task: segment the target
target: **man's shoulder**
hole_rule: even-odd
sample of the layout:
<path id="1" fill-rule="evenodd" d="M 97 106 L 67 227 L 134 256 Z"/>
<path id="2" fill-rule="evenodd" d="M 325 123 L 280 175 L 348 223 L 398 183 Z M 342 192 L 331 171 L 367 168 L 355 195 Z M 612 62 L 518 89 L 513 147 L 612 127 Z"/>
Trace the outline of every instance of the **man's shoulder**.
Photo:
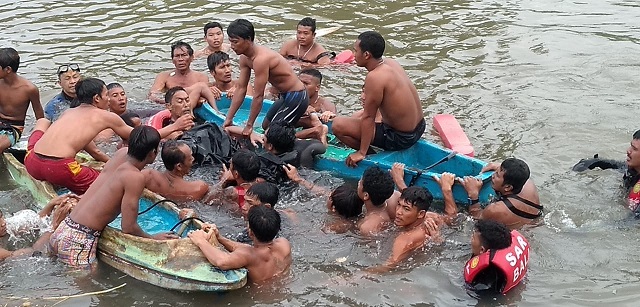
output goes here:
<path id="1" fill-rule="evenodd" d="M 69 102 L 63 94 L 62 92 L 61 92 L 54 96 L 48 101 L 47 106 L 55 104 L 59 104 L 59 103 L 64 101 Z"/>
<path id="2" fill-rule="evenodd" d="M 287 54 L 291 54 L 291 53 L 295 52 L 297 45 L 297 40 L 293 39 L 291 40 L 289 40 L 283 43 L 281 50 Z"/>

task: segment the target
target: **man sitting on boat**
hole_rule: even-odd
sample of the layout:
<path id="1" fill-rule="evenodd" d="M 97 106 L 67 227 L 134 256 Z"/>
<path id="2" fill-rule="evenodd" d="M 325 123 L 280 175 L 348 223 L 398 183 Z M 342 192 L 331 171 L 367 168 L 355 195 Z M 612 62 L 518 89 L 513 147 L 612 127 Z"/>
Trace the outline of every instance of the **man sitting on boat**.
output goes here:
<path id="1" fill-rule="evenodd" d="M 25 166 L 30 175 L 36 179 L 46 181 L 59 186 L 65 187 L 74 193 L 80 195 L 84 193 L 98 176 L 99 172 L 91 168 L 80 165 L 75 159 L 76 154 L 83 149 L 98 161 L 106 162 L 109 158 L 106 154 L 102 153 L 92 141 L 102 131 L 109 128 L 125 140 L 129 137 L 132 128 L 126 125 L 120 116 L 106 110 L 108 105 L 107 90 L 103 81 L 95 78 L 89 78 L 79 81 L 76 89 L 80 106 L 67 110 L 56 122 L 52 123 L 45 119 L 38 120 L 29 139 L 27 148 L 28 152 L 25 158 Z M 176 130 L 185 129 L 193 125 L 191 118 L 181 118 L 173 124 L 161 130 L 161 134 L 167 135 Z"/>
<path id="2" fill-rule="evenodd" d="M 185 142 L 173 140 L 169 140 L 162 145 L 161 157 L 166 170 L 163 172 L 153 169 L 146 169 L 142 171 L 145 177 L 145 187 L 150 190 L 157 193 L 166 198 L 179 202 L 202 200 L 209 191 L 209 185 L 205 182 L 201 180 L 188 181 L 183 178 L 189 174 L 192 168 L 194 160 L 191 149 Z"/>
<path id="3" fill-rule="evenodd" d="M 12 146 L 20 139 L 24 127 L 27 110 L 30 104 L 37 119 L 44 117 L 38 88 L 28 80 L 18 75 L 17 72 L 20 62 L 20 58 L 18 52 L 12 48 L 0 48 L 0 153 Z"/>
<path id="4" fill-rule="evenodd" d="M 184 88 L 189 94 L 195 97 L 204 97 L 211 103 L 215 103 L 215 98 L 212 91 L 208 87 L 208 77 L 203 73 L 192 70 L 189 66 L 193 60 L 193 49 L 189 44 L 181 41 L 177 41 L 171 45 L 171 51 L 172 59 L 175 69 L 160 73 L 156 78 L 149 92 L 148 97 L 151 101 L 162 104 L 165 104 L 164 92 L 171 88 L 179 86 Z M 196 102 L 198 99 L 194 99 Z"/>
<path id="5" fill-rule="evenodd" d="M 229 163 L 229 168 L 222 164 L 223 169 L 217 184 L 211 187 L 211 191 L 206 201 L 208 204 L 223 205 L 230 204 L 246 214 L 245 204 L 246 200 L 246 191 L 255 183 L 260 171 L 260 160 L 255 153 L 246 149 L 241 149 L 234 153 Z"/>
<path id="6" fill-rule="evenodd" d="M 281 222 L 280 214 L 275 210 L 266 206 L 253 206 L 248 213 L 248 227 L 249 235 L 253 241 L 253 246 L 234 241 L 221 236 L 216 225 L 204 225 L 203 229 L 188 233 L 189 237 L 201 250 L 210 263 L 223 270 L 231 270 L 245 267 L 248 271 L 248 279 L 255 283 L 260 283 L 285 274 L 288 270 L 292 262 L 291 251 L 291 245 L 287 239 L 280 237 L 276 238 L 280 230 Z M 223 251 L 209 243 L 211 236 L 215 236 L 220 243 L 230 252 Z"/>
<path id="7" fill-rule="evenodd" d="M 476 222 L 471 240 L 472 257 L 467 262 L 463 271 L 465 282 L 468 289 L 474 292 L 491 294 L 500 293 L 505 294 L 519 284 L 524 278 L 527 272 L 529 260 L 529 242 L 516 230 L 510 230 L 503 224 L 495 221 L 481 220 Z"/>
<path id="8" fill-rule="evenodd" d="M 32 246 L 28 248 L 24 248 L 12 251 L 0 247 L 0 262 L 11 257 L 16 257 L 24 255 L 30 255 L 36 252 L 44 252 L 49 241 L 51 234 L 67 216 L 79 199 L 76 195 L 65 194 L 52 199 L 44 208 L 37 213 L 27 209 L 17 212 L 6 220 L 1 210 L 0 212 L 0 238 L 10 233 L 14 236 L 18 236 L 23 232 L 41 231 L 40 236 Z"/>
<path id="9" fill-rule="evenodd" d="M 218 22 L 209 22 L 203 27 L 204 33 L 204 39 L 207 45 L 203 49 L 199 50 L 194 54 L 194 58 L 198 58 L 208 56 L 216 52 L 227 52 L 230 48 L 229 44 L 224 42 L 224 31 L 222 25 Z"/>
<path id="10" fill-rule="evenodd" d="M 222 128 L 232 125 L 233 119 L 244 100 L 252 69 L 255 73 L 254 92 L 250 113 L 242 133 L 247 138 L 252 132 L 254 123 L 262 107 L 266 85 L 268 81 L 280 93 L 280 97 L 268 111 L 261 128 L 266 129 L 271 122 L 284 121 L 291 124 L 295 124 L 306 110 L 309 101 L 305 85 L 300 81 L 287 61 L 276 52 L 266 47 L 254 43 L 255 32 L 253 25 L 246 19 L 237 19 L 230 24 L 227 30 L 232 49 L 239 55 L 240 75 L 235 93 Z"/>
<path id="11" fill-rule="evenodd" d="M 364 111 L 360 117 L 336 117 L 333 121 L 332 127 L 334 133 L 343 143 L 357 151 L 349 155 L 346 161 L 347 165 L 352 166 L 363 160 L 366 154 L 370 152 L 370 144 L 385 150 L 402 150 L 410 147 L 420 139 L 426 126 L 423 116 L 422 106 L 415 86 L 401 66 L 394 60 L 382 58 L 385 47 L 385 41 L 379 33 L 371 31 L 360 33 L 354 46 L 356 63 L 361 67 L 365 67 L 368 71 L 364 84 Z M 382 116 L 382 122 L 378 124 L 374 121 L 378 110 Z"/>
<path id="12" fill-rule="evenodd" d="M 335 105 L 325 98 L 320 96 L 319 93 L 323 76 L 317 69 L 307 69 L 300 72 L 299 78 L 306 86 L 309 97 L 309 106 L 298 122 L 297 126 L 305 129 L 296 132 L 296 137 L 302 139 L 314 138 L 320 140 L 326 147 L 327 141 L 328 127 L 323 124 L 334 118 L 337 112 Z"/>
<path id="13" fill-rule="evenodd" d="M 330 63 L 331 59 L 332 53 L 327 51 L 326 49 L 315 41 L 316 31 L 316 20 L 310 17 L 306 17 L 298 22 L 296 30 L 296 39 L 290 40 L 284 43 L 279 52 L 284 57 L 291 60 L 298 61 L 305 64 L 310 64 L 325 65 Z"/>
<path id="14" fill-rule="evenodd" d="M 509 158 L 500 163 L 491 163 L 484 167 L 480 172 L 494 171 L 491 179 L 493 188 L 500 198 L 489 204 L 483 209 L 478 198 L 480 190 L 483 184 L 481 180 L 475 177 L 468 176 L 459 180 L 469 195 L 469 212 L 475 219 L 492 220 L 505 224 L 510 229 L 520 229 L 523 225 L 530 224 L 542 216 L 543 206 L 539 205 L 539 198 L 536 186 L 530 178 L 530 171 L 528 166 L 524 161 L 514 158 Z M 445 200 L 453 201 L 450 188 L 455 180 L 439 180 Z"/>
<path id="15" fill-rule="evenodd" d="M 44 109 L 45 118 L 53 122 L 57 120 L 63 112 L 72 107 L 72 103 L 77 99 L 76 90 L 76 84 L 81 80 L 81 71 L 78 64 L 73 63 L 71 64 L 66 64 L 59 66 L 57 71 L 58 79 L 58 83 L 62 89 L 60 93 L 52 98 L 46 105 Z"/>
<path id="16" fill-rule="evenodd" d="M 141 171 L 145 166 L 155 160 L 160 140 L 160 134 L 150 126 L 140 126 L 131 131 L 128 147 L 118 150 L 112 159 L 104 165 L 104 169 L 80 200 L 72 212 L 54 232 L 50 240 L 50 251 L 64 263 L 74 266 L 86 266 L 95 262 L 98 240 L 103 229 L 120 214 L 122 214 L 121 229 L 123 233 L 160 240 L 178 238 L 174 234 L 160 233 L 152 236 L 141 229 L 137 222 L 139 206 L 139 199 L 145 187 L 145 178 Z"/>

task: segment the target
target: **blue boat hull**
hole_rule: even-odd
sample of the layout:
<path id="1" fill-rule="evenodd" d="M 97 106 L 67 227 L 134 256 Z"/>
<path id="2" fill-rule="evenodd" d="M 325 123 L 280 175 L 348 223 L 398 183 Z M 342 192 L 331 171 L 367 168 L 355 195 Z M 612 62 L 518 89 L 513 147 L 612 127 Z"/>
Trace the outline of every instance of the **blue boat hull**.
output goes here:
<path id="1" fill-rule="evenodd" d="M 364 170 L 371 166 L 376 165 L 384 169 L 391 169 L 394 162 L 401 162 L 406 165 L 405 174 L 405 182 L 409 183 L 419 170 L 431 165 L 451 153 L 450 150 L 425 140 L 421 140 L 409 149 L 398 151 L 385 151 L 375 154 L 369 155 L 354 168 L 348 167 L 344 161 L 355 150 L 345 147 L 334 139 L 329 142 L 329 146 L 326 153 L 318 157 L 314 168 L 323 171 L 330 171 L 343 178 L 358 179 L 362 176 Z M 480 201 L 487 202 L 495 194 L 490 182 L 491 172 L 478 175 L 481 169 L 486 165 L 484 161 L 458 154 L 449 160 L 422 174 L 416 181 L 416 185 L 427 188 L 433 195 L 435 199 L 443 199 L 440 187 L 433 177 L 445 172 L 454 173 L 457 177 L 470 176 L 479 176 L 484 183 L 480 193 Z M 224 122 L 226 112 L 232 102 L 225 96 L 215 102 L 220 112 L 216 111 L 207 104 L 195 110 L 196 115 L 205 120 L 220 125 Z M 249 113 L 252 98 L 247 96 L 234 118 L 234 125 L 244 126 Z M 460 184 L 456 183 L 452 188 L 455 201 L 460 204 L 466 204 L 468 199 L 467 193 Z M 268 100 L 264 100 L 262 110 L 256 121 L 256 126 L 261 125 L 263 118 L 273 102 Z"/>

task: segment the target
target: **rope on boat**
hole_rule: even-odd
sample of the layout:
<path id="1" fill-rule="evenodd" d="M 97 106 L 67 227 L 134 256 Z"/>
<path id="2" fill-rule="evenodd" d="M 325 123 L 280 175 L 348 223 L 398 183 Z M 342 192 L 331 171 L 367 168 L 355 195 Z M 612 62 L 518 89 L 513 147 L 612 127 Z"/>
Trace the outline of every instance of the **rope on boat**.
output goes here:
<path id="1" fill-rule="evenodd" d="M 206 223 L 203 220 L 197 217 L 189 217 L 182 220 L 181 220 L 173 226 L 170 230 L 170 231 L 174 231 L 176 227 L 185 222 L 192 220 L 196 220 L 201 222 L 202 223 Z"/>
<path id="2" fill-rule="evenodd" d="M 154 203 L 153 205 L 146 209 L 138 213 L 138 215 L 144 214 L 145 213 L 149 211 L 157 205 L 164 202 L 168 202 L 173 204 L 177 207 L 178 205 L 173 201 L 169 199 L 163 199 Z"/>
<path id="3" fill-rule="evenodd" d="M 124 283 L 120 285 L 112 288 L 99 291 L 92 292 L 72 295 L 65 296 L 49 297 L 44 297 L 38 299 L 47 300 L 62 300 L 61 302 L 68 299 L 94 295 L 97 295 L 107 293 L 121 288 L 127 285 L 127 283 Z M 12 297 L 8 297 L 8 299 L 21 300 L 30 300 L 30 298 Z"/>

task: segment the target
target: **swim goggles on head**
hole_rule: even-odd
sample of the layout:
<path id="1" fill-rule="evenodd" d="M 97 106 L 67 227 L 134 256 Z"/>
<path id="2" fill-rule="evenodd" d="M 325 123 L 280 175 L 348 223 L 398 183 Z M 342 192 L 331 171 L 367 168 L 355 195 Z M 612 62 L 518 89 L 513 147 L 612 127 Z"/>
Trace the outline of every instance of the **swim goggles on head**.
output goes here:
<path id="1" fill-rule="evenodd" d="M 75 72 L 80 72 L 80 68 L 79 65 L 74 63 L 75 64 L 67 64 L 59 66 L 57 73 L 59 75 L 62 73 L 68 72 L 70 70 L 77 71 Z"/>

